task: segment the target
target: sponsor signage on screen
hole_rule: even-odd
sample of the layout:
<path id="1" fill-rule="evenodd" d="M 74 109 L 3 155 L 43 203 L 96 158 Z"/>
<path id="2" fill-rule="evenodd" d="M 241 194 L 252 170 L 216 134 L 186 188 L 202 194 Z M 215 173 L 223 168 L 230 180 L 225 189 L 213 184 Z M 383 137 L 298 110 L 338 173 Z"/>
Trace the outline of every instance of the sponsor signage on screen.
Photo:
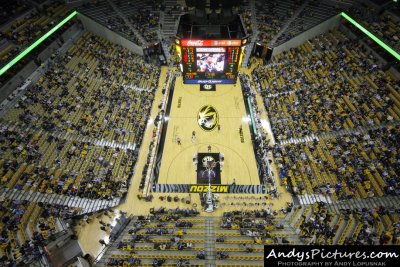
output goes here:
<path id="1" fill-rule="evenodd" d="M 220 46 L 224 47 L 229 46 L 237 46 L 235 47 L 241 46 L 241 40 L 181 40 L 181 45 L 183 46 L 206 47 Z"/>
<path id="2" fill-rule="evenodd" d="M 203 80 L 189 79 L 185 79 L 185 84 L 235 84 L 236 82 L 236 78 L 234 79 L 218 79 L 210 80 L 212 79 L 207 80 Z"/>

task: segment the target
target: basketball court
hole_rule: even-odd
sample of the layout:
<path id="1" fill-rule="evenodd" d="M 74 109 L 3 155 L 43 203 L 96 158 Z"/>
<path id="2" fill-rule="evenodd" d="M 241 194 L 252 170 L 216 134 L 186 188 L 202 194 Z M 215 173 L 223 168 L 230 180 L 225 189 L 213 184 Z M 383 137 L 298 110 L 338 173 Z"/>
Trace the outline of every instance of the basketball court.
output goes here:
<path id="1" fill-rule="evenodd" d="M 205 166 L 208 160 L 216 162 L 210 180 L 211 185 L 232 185 L 235 181 L 235 185 L 256 185 L 260 183 L 253 147 L 249 125 L 250 118 L 247 114 L 240 84 L 232 85 L 217 85 L 215 91 L 200 90 L 200 85 L 183 84 L 182 77 L 177 77 L 173 93 L 170 96 L 170 110 L 166 117 L 167 122 L 164 137 L 161 141 L 157 165 L 155 173 L 157 184 L 174 185 L 191 185 L 208 184 Z M 194 130 L 196 138 L 191 138 Z M 180 145 L 176 141 L 180 139 Z"/>
<path id="2" fill-rule="evenodd" d="M 258 174 L 246 109 L 239 82 L 235 85 L 217 85 L 215 91 L 200 91 L 200 85 L 184 85 L 181 77 L 177 77 L 170 101 L 170 108 L 164 140 L 160 144 L 162 151 L 158 152 L 159 161 L 156 167 L 159 173 L 156 185 L 180 185 L 191 184 L 196 186 L 198 181 L 198 175 L 193 159 L 194 155 L 200 153 L 209 154 L 207 146 L 211 145 L 211 154 L 224 153 L 224 163 L 220 175 L 221 185 L 231 185 L 234 178 L 237 185 L 250 185 L 261 186 Z M 138 200 L 137 195 L 141 193 L 138 189 L 144 166 L 147 160 L 146 156 L 140 156 L 138 160 L 132 183 L 125 202 L 118 206 L 118 210 L 124 211 L 131 215 L 138 215 L 147 214 L 150 208 L 159 207 L 164 207 L 168 209 L 178 208 L 193 208 L 192 204 L 200 204 L 200 194 L 188 192 L 179 193 L 174 191 L 170 192 L 152 192 L 154 198 L 152 202 Z M 286 206 L 287 202 L 291 201 L 290 194 L 278 183 L 277 188 L 280 198 L 271 199 L 264 193 L 257 194 L 216 192 L 220 193 L 220 201 L 222 205 L 212 213 L 205 213 L 201 207 L 197 208 L 202 216 L 221 216 L 225 212 L 246 208 L 251 209 L 258 209 L 270 207 L 274 210 L 278 210 Z M 96 256 L 102 251 L 102 246 L 98 243 L 98 239 L 105 239 L 105 232 L 98 232 L 98 220 L 116 220 L 103 215 L 92 223 L 78 227 L 79 241 L 86 251 Z M 218 122 L 221 126 L 220 133 L 217 126 L 213 131 L 205 131 L 198 125 L 198 114 L 201 108 L 207 105 L 213 106 L 218 113 Z M 148 123 L 141 150 L 139 155 L 148 155 L 154 125 L 153 121 L 158 114 L 157 105 L 153 105 L 151 115 L 152 123 Z M 154 103 L 159 103 L 162 98 L 161 89 L 166 76 L 167 68 L 163 67 L 161 72 L 159 89 L 156 93 Z M 191 199 L 191 203 L 161 201 L 159 197 L 176 196 Z M 195 131 L 196 138 L 193 144 L 191 140 L 193 131 Z M 275 176 L 278 172 L 274 163 L 272 167 Z M 258 105 L 262 107 L 262 99 L 258 96 Z M 176 139 L 177 135 L 181 140 L 181 145 L 177 144 Z M 266 114 L 264 109 L 261 118 L 266 120 Z M 243 133 L 241 136 L 238 129 L 242 125 Z M 209 185 L 199 185 L 205 188 Z M 243 70 L 244 73 L 252 70 Z"/>

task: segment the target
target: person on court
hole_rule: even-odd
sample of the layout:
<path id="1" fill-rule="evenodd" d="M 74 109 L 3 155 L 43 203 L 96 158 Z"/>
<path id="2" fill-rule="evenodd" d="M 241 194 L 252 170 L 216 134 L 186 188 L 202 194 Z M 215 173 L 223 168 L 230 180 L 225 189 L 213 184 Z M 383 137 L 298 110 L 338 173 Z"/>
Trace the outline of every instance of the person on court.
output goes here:
<path id="1" fill-rule="evenodd" d="M 218 131 L 219 133 L 221 129 L 221 125 L 219 123 L 217 127 L 218 127 Z"/>
<path id="2" fill-rule="evenodd" d="M 209 145 L 208 148 L 208 152 L 211 152 L 211 145 Z"/>
<path id="3" fill-rule="evenodd" d="M 194 132 L 193 130 L 191 139 L 192 143 L 195 143 L 196 138 L 195 134 L 195 130 Z"/>
<path id="4" fill-rule="evenodd" d="M 176 140 L 178 145 L 181 145 L 181 140 L 178 136 Z"/>

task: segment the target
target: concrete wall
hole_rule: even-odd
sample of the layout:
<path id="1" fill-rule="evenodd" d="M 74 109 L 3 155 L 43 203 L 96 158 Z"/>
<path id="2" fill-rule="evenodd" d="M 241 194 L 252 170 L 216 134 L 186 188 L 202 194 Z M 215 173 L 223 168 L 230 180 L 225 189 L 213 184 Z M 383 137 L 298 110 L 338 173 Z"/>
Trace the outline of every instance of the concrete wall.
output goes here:
<path id="1" fill-rule="evenodd" d="M 73 25 L 66 31 L 62 34 L 62 38 L 64 39 L 64 43 L 65 42 L 69 39 L 73 37 L 76 33 L 80 31 L 82 27 L 81 23 L 78 21 Z"/>
<path id="2" fill-rule="evenodd" d="M 273 54 L 271 55 L 273 56 L 282 52 L 298 46 L 305 42 L 304 41 L 308 40 L 333 28 L 337 28 L 340 24 L 340 18 L 341 18 L 340 14 L 337 15 L 306 31 L 286 42 L 274 48 Z"/>
<path id="3" fill-rule="evenodd" d="M 0 102 L 1 102 L 8 97 L 8 95 L 12 93 L 20 84 L 24 82 L 26 78 L 30 76 L 36 69 L 38 66 L 32 61 L 31 61 L 19 72 L 4 85 L 0 90 Z"/>
<path id="4" fill-rule="evenodd" d="M 80 31 L 80 27 L 81 27 L 79 23 L 75 23 L 61 35 L 62 39 L 58 38 L 53 42 L 43 51 L 38 55 L 39 59 L 43 62 L 59 49 L 63 44 L 63 43 L 67 41 L 71 38 L 79 31 Z"/>
<path id="5" fill-rule="evenodd" d="M 137 54 L 142 55 L 143 55 L 143 51 L 142 47 L 139 46 L 130 41 L 118 34 L 110 30 L 104 26 L 95 21 L 88 17 L 80 13 L 78 13 L 78 17 L 81 21 L 83 25 L 86 30 L 104 38 L 116 44 L 118 44 L 124 47 Z"/>
<path id="6" fill-rule="evenodd" d="M 45 49 L 38 55 L 38 57 L 42 62 L 46 60 L 48 58 L 54 53 L 55 53 L 60 46 L 60 41 L 61 40 L 57 39 L 54 41 Z"/>
<path id="7" fill-rule="evenodd" d="M 400 81 L 400 72 L 398 71 L 393 67 L 392 66 L 389 70 L 393 75 L 395 80 L 398 81 Z"/>

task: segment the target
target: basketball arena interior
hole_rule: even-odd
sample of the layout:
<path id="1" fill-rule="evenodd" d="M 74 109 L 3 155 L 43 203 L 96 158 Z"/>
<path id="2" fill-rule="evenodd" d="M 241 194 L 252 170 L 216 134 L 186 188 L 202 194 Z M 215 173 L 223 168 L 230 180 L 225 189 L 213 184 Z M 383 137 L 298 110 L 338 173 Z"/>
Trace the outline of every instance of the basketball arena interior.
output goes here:
<path id="1" fill-rule="evenodd" d="M 400 5 L 397 0 L 33 0 L 0 0 L 0 266 L 264 266 L 264 245 L 324 245 L 387 246 L 400 244 Z"/>

